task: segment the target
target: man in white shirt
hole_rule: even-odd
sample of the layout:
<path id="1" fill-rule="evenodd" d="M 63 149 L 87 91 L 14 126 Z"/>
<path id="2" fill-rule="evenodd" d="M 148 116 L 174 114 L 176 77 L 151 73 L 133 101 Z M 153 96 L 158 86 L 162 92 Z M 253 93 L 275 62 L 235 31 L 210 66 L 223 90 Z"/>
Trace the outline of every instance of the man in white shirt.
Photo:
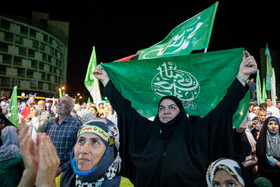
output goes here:
<path id="1" fill-rule="evenodd" d="M 272 100 L 270 98 L 266 98 L 267 110 L 267 117 L 272 116 L 279 118 L 280 117 L 279 110 L 278 108 L 272 105 Z"/>

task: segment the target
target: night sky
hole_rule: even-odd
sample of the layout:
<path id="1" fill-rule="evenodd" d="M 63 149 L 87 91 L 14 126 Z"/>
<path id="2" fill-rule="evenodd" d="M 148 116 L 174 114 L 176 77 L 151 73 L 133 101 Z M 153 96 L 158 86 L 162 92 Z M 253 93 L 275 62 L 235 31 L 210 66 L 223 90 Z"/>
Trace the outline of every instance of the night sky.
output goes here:
<path id="1" fill-rule="evenodd" d="M 208 0 L 178 1 L 127 1 L 90 1 L 90 3 L 84 3 L 84 1 L 75 1 L 72 3 L 66 0 L 64 4 L 59 1 L 33 1 L 23 0 L 18 3 L 10 1 L 0 5 L 0 15 L 7 14 L 25 16 L 30 16 L 32 11 L 42 11 L 50 14 L 50 19 L 70 22 L 67 81 L 67 92 L 72 95 L 85 90 L 83 83 L 93 44 L 95 44 L 98 62 L 109 62 L 135 53 L 140 49 L 146 48 L 164 39 L 172 29 L 184 21 L 212 5 L 215 1 Z M 270 49 L 279 50 L 279 33 L 280 19 L 278 2 L 270 0 L 262 1 L 244 1 L 238 0 L 232 1 L 226 0 L 221 0 L 219 4 L 216 16 L 208 51 L 213 51 L 241 47 L 246 49 L 259 60 L 259 51 L 268 42 Z M 87 90 L 84 94 L 88 95 Z"/>

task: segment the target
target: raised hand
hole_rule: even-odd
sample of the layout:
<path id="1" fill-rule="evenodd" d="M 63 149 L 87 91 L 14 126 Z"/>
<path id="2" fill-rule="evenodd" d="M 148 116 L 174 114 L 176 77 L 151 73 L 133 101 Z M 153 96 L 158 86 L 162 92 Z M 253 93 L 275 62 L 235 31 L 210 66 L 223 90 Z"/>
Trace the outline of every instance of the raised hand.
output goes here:
<path id="1" fill-rule="evenodd" d="M 110 80 L 106 72 L 102 69 L 101 65 L 100 65 L 96 66 L 96 67 L 93 72 L 93 74 L 96 78 L 100 80 L 104 86 L 105 87 L 109 81 Z"/>
<path id="2" fill-rule="evenodd" d="M 256 60 L 255 60 L 253 56 L 252 57 L 248 51 L 244 51 L 243 53 L 243 57 L 242 61 L 240 65 L 239 72 L 242 76 L 245 76 L 242 78 L 248 78 L 251 74 L 256 73 L 258 67 L 257 66 Z"/>
<path id="3" fill-rule="evenodd" d="M 49 136 L 48 136 L 44 133 L 38 133 L 37 136 L 38 142 L 37 142 L 39 150 L 39 167 L 36 180 L 36 185 L 39 186 L 55 186 L 55 179 L 60 162 L 56 149 L 51 140 Z"/>
<path id="4" fill-rule="evenodd" d="M 248 51 L 244 51 L 242 61 L 239 68 L 238 78 L 240 76 L 242 80 L 239 78 L 240 82 L 244 85 L 245 85 L 245 82 L 243 80 L 247 80 L 250 75 L 254 73 L 256 73 L 258 67 L 256 61 L 253 56 L 252 57 Z"/>
<path id="5" fill-rule="evenodd" d="M 36 178 L 37 170 L 38 172 L 39 160 L 38 148 L 37 146 L 33 141 L 28 133 L 29 126 L 26 124 L 24 119 L 22 119 L 19 131 L 18 139 L 21 150 L 21 154 L 23 159 L 25 168 L 22 179 L 21 180 L 19 186 L 34 186 Z"/>

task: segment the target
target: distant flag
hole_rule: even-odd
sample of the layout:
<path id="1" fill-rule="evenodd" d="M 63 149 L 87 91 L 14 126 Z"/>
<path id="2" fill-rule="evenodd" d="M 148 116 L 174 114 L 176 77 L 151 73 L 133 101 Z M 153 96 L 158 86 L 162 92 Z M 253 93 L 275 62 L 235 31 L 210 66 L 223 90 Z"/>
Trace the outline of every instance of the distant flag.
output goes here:
<path id="1" fill-rule="evenodd" d="M 266 87 L 266 83 L 265 79 L 263 79 L 263 83 L 262 92 L 262 103 L 265 103 L 265 99 L 267 98 Z"/>
<path id="2" fill-rule="evenodd" d="M 11 112 L 11 117 L 10 115 L 9 119 L 14 126 L 17 127 L 18 127 L 18 111 L 17 96 L 17 86 L 14 86 L 12 94 L 10 99 L 9 108 Z"/>
<path id="3" fill-rule="evenodd" d="M 91 103 L 91 100 L 89 96 L 87 102 L 87 103 Z"/>
<path id="4" fill-rule="evenodd" d="M 194 50 L 207 49 L 209 44 L 215 17 L 217 8 L 219 3 L 217 2 L 205 10 L 196 15 L 182 23 L 173 29 L 168 35 L 165 39 L 150 47 L 145 49 L 140 50 L 136 53 L 140 53 L 138 59 L 150 59 L 155 58 L 177 56 L 186 55 L 190 54 Z"/>
<path id="5" fill-rule="evenodd" d="M 58 88 L 59 94 L 60 99 L 62 96 L 63 96 L 61 88 Z"/>
<path id="6" fill-rule="evenodd" d="M 256 94 L 258 106 L 261 102 L 262 104 L 262 100 L 261 87 L 261 83 L 260 79 L 259 70 L 257 70 L 256 83 Z"/>
<path id="7" fill-rule="evenodd" d="M 272 71 L 272 67 L 271 62 L 272 60 L 269 49 L 268 50 L 268 45 L 266 44 L 265 54 L 266 58 L 267 66 L 266 81 L 266 90 L 269 91 L 271 90 L 271 85 L 272 73 L 273 75 Z"/>
<path id="8" fill-rule="evenodd" d="M 271 87 L 271 99 L 274 106 L 276 106 L 276 81 L 274 68 L 272 68 L 272 72 Z"/>
<path id="9" fill-rule="evenodd" d="M 137 60 L 139 56 L 139 53 L 131 55 L 130 56 L 124 57 L 120 59 L 116 60 L 116 62 L 127 61 L 133 60 Z"/>
<path id="10" fill-rule="evenodd" d="M 93 76 L 93 71 L 96 66 L 97 66 L 97 62 L 96 57 L 95 47 L 93 46 L 92 54 L 91 55 L 87 70 L 86 76 L 84 82 L 85 87 L 87 88 L 91 95 L 96 106 L 98 106 L 99 103 L 101 103 L 101 96 L 100 92 L 99 83 L 98 79 Z"/>

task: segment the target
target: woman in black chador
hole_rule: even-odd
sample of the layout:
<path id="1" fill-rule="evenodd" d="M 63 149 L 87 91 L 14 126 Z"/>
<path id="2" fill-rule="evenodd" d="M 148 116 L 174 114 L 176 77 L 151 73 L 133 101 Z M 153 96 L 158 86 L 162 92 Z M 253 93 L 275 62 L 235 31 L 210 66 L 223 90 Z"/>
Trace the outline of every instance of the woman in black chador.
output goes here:
<path id="1" fill-rule="evenodd" d="M 240 102 L 250 87 L 245 82 L 251 74 L 256 72 L 257 66 L 255 59 L 247 51 L 243 53 L 243 57 L 237 77 L 228 89 L 226 94 L 221 102 L 211 111 L 206 116 L 195 123 L 191 124 L 185 113 L 184 109 L 180 100 L 173 96 L 166 96 L 161 99 L 158 109 L 158 113 L 153 122 L 143 117 L 131 106 L 131 103 L 119 93 L 110 80 L 106 72 L 98 65 L 93 73 L 103 84 L 105 88 L 105 92 L 115 110 L 117 111 L 119 123 L 122 150 L 127 150 L 128 155 L 123 155 L 123 157 L 129 157 L 129 159 L 124 158 L 124 170 L 128 169 L 125 167 L 131 167 L 127 160 L 131 160 L 136 169 L 136 173 L 135 186 L 199 186 L 206 186 L 205 177 L 206 170 L 210 163 L 219 158 L 223 157 L 232 158 L 234 154 L 233 148 L 232 127 L 232 116 L 236 111 Z"/>
<path id="2" fill-rule="evenodd" d="M 274 186 L 280 186 L 279 180 L 280 178 L 280 144 L 279 125 L 279 121 L 277 117 L 271 116 L 266 119 L 262 128 L 257 144 L 257 150 L 258 164 L 259 172 L 262 177 L 266 177 L 268 179 L 272 182 Z"/>

